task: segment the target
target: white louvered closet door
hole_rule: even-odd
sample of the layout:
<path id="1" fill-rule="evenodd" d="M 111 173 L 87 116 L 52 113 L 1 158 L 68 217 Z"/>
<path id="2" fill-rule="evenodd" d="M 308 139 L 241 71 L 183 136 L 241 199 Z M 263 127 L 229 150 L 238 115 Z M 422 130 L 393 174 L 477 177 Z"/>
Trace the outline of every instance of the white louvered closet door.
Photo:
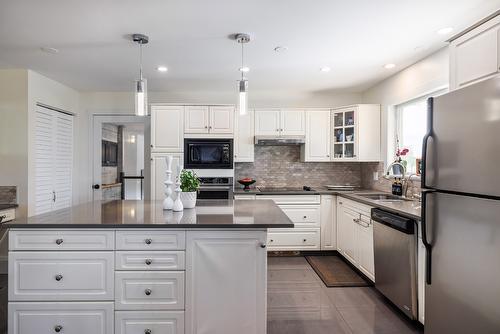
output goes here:
<path id="1" fill-rule="evenodd" d="M 35 173 L 36 195 L 36 205 L 35 214 L 39 214 L 71 206 L 72 202 L 72 174 L 73 152 L 73 117 L 69 115 L 39 106 L 37 106 L 36 118 L 35 149 Z"/>

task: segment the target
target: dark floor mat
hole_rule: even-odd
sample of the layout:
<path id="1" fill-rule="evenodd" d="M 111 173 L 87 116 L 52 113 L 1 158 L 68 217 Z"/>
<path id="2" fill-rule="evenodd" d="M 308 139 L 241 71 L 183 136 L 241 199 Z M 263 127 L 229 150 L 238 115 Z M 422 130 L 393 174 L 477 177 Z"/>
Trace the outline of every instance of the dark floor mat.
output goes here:
<path id="1" fill-rule="evenodd" d="M 357 273 L 346 263 L 338 256 L 305 256 L 306 259 L 327 287 L 356 287 L 369 286 L 373 284 L 368 282 L 361 276 Z"/>

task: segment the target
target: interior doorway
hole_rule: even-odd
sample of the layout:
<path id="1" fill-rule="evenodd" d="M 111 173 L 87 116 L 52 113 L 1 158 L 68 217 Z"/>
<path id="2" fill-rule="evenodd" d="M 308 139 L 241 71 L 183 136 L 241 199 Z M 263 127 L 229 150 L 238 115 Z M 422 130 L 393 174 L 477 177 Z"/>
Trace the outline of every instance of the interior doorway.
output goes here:
<path id="1" fill-rule="evenodd" d="M 146 158 L 149 153 L 148 128 L 149 118 L 136 116 L 114 115 L 94 115 L 93 124 L 93 200 L 143 200 L 148 197 L 149 174 L 150 162 Z"/>

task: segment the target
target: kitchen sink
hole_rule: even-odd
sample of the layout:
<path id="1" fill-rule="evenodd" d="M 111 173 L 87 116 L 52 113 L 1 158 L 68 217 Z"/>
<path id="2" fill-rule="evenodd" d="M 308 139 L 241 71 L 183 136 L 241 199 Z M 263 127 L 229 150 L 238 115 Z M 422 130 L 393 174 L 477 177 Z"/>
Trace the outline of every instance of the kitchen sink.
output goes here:
<path id="1" fill-rule="evenodd" d="M 381 193 L 381 194 L 372 193 L 370 194 L 358 194 L 356 195 L 367 199 L 383 202 L 396 202 L 411 201 L 410 199 L 390 194 Z"/>

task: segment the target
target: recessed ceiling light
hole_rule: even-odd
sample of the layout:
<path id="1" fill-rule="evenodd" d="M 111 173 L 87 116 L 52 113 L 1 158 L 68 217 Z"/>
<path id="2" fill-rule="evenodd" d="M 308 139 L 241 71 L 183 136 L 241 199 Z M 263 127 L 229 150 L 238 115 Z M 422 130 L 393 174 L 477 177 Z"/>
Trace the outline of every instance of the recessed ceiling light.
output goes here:
<path id="1" fill-rule="evenodd" d="M 245 72 L 245 73 L 250 71 L 250 68 L 248 67 L 243 67 L 239 68 L 240 73 L 241 72 Z"/>
<path id="2" fill-rule="evenodd" d="M 444 35 L 451 33 L 453 30 L 453 28 L 451 27 L 446 27 L 439 29 L 437 32 L 437 34 Z"/>
<path id="3" fill-rule="evenodd" d="M 59 50 L 55 48 L 51 47 L 41 47 L 40 50 L 46 53 L 55 54 L 59 53 Z"/>
<path id="4" fill-rule="evenodd" d="M 331 70 L 331 68 L 326 66 L 319 69 L 321 70 L 319 71 L 324 72 L 330 72 Z"/>
<path id="5" fill-rule="evenodd" d="M 284 46 L 278 46 L 274 48 L 274 51 L 279 53 L 284 52 L 286 52 L 288 49 L 288 47 Z"/>
<path id="6" fill-rule="evenodd" d="M 159 72 L 167 72 L 168 70 L 169 69 L 165 66 L 158 66 L 157 69 Z"/>
<path id="7" fill-rule="evenodd" d="M 389 64 L 385 64 L 384 67 L 386 69 L 391 69 L 396 67 L 396 65 L 392 63 L 387 63 Z"/>

